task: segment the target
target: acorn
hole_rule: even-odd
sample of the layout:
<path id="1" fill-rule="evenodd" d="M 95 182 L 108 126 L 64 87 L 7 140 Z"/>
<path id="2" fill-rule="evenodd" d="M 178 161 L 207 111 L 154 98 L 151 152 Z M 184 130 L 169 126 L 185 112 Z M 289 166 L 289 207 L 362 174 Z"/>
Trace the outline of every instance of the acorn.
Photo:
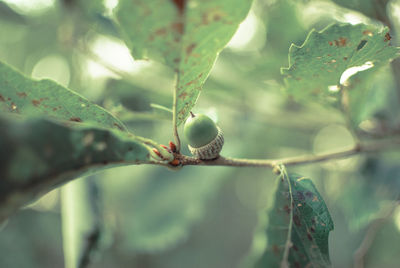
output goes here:
<path id="1" fill-rule="evenodd" d="M 192 154 L 200 159 L 205 160 L 209 160 L 217 158 L 219 154 L 222 149 L 224 142 L 223 134 L 221 129 L 217 126 L 213 120 L 207 116 L 203 114 L 195 114 L 191 113 L 184 126 L 184 136 L 188 143 L 188 147 Z"/>

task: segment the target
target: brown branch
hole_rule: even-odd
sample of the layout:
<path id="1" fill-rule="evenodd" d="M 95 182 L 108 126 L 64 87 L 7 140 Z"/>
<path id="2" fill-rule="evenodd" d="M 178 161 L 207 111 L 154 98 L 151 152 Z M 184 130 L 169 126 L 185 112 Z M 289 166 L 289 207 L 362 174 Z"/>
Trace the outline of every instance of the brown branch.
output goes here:
<path id="1" fill-rule="evenodd" d="M 245 167 L 261 167 L 274 168 L 280 165 L 290 166 L 320 162 L 350 157 L 362 153 L 369 153 L 399 149 L 400 140 L 391 140 L 389 141 L 377 141 L 373 143 L 357 145 L 351 148 L 345 149 L 339 151 L 316 155 L 308 155 L 277 159 L 249 159 L 231 158 L 220 156 L 219 158 L 212 160 L 203 160 L 183 155 L 176 155 L 176 157 L 180 162 L 182 166 L 190 165 L 211 166 L 222 166 Z"/>

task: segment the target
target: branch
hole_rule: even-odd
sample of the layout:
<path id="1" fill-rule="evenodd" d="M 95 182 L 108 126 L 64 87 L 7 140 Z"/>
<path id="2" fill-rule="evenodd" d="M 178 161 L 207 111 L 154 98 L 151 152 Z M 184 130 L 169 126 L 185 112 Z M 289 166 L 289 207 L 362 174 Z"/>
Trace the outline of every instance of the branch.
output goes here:
<path id="1" fill-rule="evenodd" d="M 181 148 L 181 144 L 177 127 L 177 101 L 178 87 L 179 77 L 180 75 L 178 70 L 177 75 L 175 88 L 173 94 L 173 110 L 172 108 L 173 116 L 173 121 L 172 119 L 173 132 L 176 148 L 177 152 L 179 153 Z"/>
<path id="2" fill-rule="evenodd" d="M 370 153 L 398 149 L 400 146 L 400 140 L 392 140 L 388 141 L 377 141 L 373 143 L 365 144 L 359 144 L 351 148 L 329 153 L 316 155 L 308 155 L 278 159 L 251 159 L 229 158 L 221 156 L 214 160 L 201 160 L 196 158 L 178 154 L 176 157 L 183 166 L 190 165 L 213 166 L 223 166 L 246 167 L 261 167 L 274 168 L 280 165 L 290 166 L 313 163 L 345 158 L 362 153 Z"/>

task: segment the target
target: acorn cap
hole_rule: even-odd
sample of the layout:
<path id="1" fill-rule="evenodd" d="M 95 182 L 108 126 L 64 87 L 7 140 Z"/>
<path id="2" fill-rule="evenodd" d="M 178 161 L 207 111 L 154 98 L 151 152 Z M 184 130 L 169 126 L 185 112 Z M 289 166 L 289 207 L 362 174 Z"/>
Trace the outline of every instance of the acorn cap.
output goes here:
<path id="1" fill-rule="evenodd" d="M 208 160 L 214 159 L 218 157 L 220 152 L 222 149 L 224 143 L 224 139 L 222 130 L 217 126 L 217 134 L 215 138 L 207 144 L 203 146 L 199 147 L 192 147 L 191 145 L 187 145 L 191 153 L 195 156 L 199 158 L 199 159 Z"/>

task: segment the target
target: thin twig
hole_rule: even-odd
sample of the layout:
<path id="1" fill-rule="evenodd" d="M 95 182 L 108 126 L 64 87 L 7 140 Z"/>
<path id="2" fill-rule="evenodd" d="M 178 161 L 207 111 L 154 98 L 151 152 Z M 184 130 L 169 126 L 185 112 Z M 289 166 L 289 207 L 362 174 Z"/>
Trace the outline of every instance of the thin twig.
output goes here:
<path id="1" fill-rule="evenodd" d="M 391 140 L 389 141 L 377 141 L 373 143 L 357 145 L 351 148 L 329 153 L 316 155 L 308 155 L 277 159 L 251 159 L 229 158 L 221 156 L 219 158 L 212 160 L 203 160 L 196 158 L 183 155 L 176 155 L 182 166 L 188 165 L 217 166 L 251 167 L 266 167 L 273 168 L 279 165 L 291 166 L 295 165 L 308 164 L 332 160 L 345 158 L 356 155 L 360 153 L 367 153 L 398 149 L 400 144 L 400 140 Z"/>
<path id="2" fill-rule="evenodd" d="M 179 72 L 177 72 L 177 76 L 176 83 L 173 95 L 173 110 L 172 108 L 173 116 L 173 123 L 172 121 L 173 129 L 173 133 L 175 141 L 176 149 L 179 154 L 181 146 L 178 130 L 177 127 L 177 99 L 179 76 Z"/>
<path id="3" fill-rule="evenodd" d="M 395 201 L 393 204 L 382 213 L 383 215 L 379 218 L 374 220 L 369 226 L 366 232 L 366 234 L 362 242 L 359 247 L 354 254 L 354 268 L 364 268 L 364 260 L 376 237 L 377 233 L 383 226 L 387 221 L 393 214 L 395 210 L 399 205 L 400 203 L 399 201 Z"/>

